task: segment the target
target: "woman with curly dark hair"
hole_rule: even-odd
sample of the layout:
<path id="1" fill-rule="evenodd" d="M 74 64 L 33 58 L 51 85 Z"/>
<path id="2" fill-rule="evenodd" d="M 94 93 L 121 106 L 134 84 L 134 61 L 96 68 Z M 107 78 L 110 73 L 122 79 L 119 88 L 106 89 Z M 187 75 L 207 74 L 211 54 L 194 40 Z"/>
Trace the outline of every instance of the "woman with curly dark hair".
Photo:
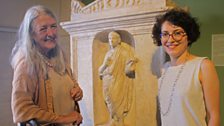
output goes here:
<path id="1" fill-rule="evenodd" d="M 158 17 L 157 18 L 152 31 L 154 42 L 157 46 L 162 46 L 165 51 L 169 56 L 170 60 L 163 65 L 162 71 L 162 75 L 159 79 L 158 94 L 159 107 L 161 118 L 162 126 L 220 126 L 220 107 L 219 80 L 213 63 L 206 57 L 199 57 L 194 55 L 190 53 L 189 48 L 200 36 L 199 26 L 195 18 L 191 16 L 188 12 L 182 9 L 178 8 L 173 9 L 169 10 L 164 14 Z"/>

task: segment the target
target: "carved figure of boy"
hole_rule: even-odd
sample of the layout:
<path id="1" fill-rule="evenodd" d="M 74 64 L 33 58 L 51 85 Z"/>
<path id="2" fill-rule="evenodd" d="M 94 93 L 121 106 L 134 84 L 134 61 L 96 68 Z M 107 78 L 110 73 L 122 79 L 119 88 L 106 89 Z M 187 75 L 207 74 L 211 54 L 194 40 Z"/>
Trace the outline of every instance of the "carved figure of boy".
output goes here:
<path id="1" fill-rule="evenodd" d="M 99 75 L 103 82 L 103 91 L 104 99 L 110 114 L 111 119 L 110 124 L 110 126 L 124 126 L 124 119 L 127 115 L 129 112 L 131 108 L 133 95 L 133 84 L 134 84 L 133 80 L 135 77 L 135 71 L 137 60 L 134 55 L 134 51 L 132 47 L 124 42 L 121 42 L 121 38 L 119 34 L 117 32 L 113 31 L 109 33 L 108 37 L 109 41 L 110 49 L 106 54 L 103 63 L 99 68 Z"/>

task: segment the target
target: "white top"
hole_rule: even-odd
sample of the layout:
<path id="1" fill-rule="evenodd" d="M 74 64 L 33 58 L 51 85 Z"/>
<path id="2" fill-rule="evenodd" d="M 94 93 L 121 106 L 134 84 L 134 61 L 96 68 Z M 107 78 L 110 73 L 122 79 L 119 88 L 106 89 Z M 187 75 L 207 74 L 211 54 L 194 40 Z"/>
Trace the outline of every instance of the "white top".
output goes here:
<path id="1" fill-rule="evenodd" d="M 166 71 L 165 76 L 160 78 L 159 81 L 159 96 L 161 119 L 162 126 L 207 126 L 206 121 L 206 112 L 203 92 L 201 84 L 199 80 L 199 73 L 202 60 L 206 58 L 204 57 L 198 57 L 194 59 L 187 62 L 186 62 L 184 66 L 180 65 L 176 66 L 172 66 L 168 67 Z M 182 67 L 183 71 L 181 72 L 179 77 L 177 77 L 179 72 Z M 169 108 L 169 104 L 170 104 L 170 108 L 166 115 L 162 114 L 166 112 Z M 177 82 L 175 86 L 174 85 L 175 79 Z M 161 80 L 163 80 L 162 83 L 163 83 L 161 86 Z M 172 92 L 173 89 L 173 94 Z"/>

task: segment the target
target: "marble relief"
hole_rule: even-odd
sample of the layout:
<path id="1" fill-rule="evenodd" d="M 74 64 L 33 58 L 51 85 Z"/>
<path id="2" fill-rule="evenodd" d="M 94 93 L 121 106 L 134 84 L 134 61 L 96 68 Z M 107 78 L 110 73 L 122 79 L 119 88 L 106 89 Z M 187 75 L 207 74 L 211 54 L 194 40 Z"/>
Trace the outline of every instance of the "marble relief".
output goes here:
<path id="1" fill-rule="evenodd" d="M 84 94 L 83 100 L 80 102 L 80 106 L 83 117 L 84 118 L 82 126 L 100 126 L 108 123 L 111 118 L 110 110 L 105 102 L 103 91 L 103 81 L 100 79 L 98 71 L 104 60 L 106 54 L 110 49 L 108 45 L 108 34 L 112 31 L 118 31 L 121 36 L 121 39 L 133 48 L 135 55 L 138 59 L 135 72 L 135 77 L 133 80 L 133 93 L 131 98 L 133 102 L 131 111 L 124 121 L 126 126 L 157 126 L 156 112 L 157 106 L 156 107 L 157 84 L 157 76 L 161 73 L 157 67 L 162 62 L 164 54 L 162 50 L 154 45 L 151 36 L 151 29 L 156 16 L 162 13 L 173 4 L 171 0 L 165 1 L 167 0 L 96 0 L 86 6 L 81 2 L 77 0 L 71 0 L 71 20 L 66 22 L 62 22 L 61 25 L 71 36 L 71 63 L 81 87 L 83 88 Z"/>

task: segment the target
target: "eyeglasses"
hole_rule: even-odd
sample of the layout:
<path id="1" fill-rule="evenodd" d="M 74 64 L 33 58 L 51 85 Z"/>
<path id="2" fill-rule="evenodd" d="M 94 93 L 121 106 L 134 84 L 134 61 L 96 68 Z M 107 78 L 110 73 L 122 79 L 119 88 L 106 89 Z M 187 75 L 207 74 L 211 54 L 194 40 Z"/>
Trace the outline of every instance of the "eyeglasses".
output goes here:
<path id="1" fill-rule="evenodd" d="M 183 31 L 174 31 L 174 32 L 170 34 L 167 32 L 161 33 L 160 36 L 162 41 L 168 41 L 170 37 L 171 36 L 174 40 L 178 42 L 179 41 L 187 34 Z"/>

